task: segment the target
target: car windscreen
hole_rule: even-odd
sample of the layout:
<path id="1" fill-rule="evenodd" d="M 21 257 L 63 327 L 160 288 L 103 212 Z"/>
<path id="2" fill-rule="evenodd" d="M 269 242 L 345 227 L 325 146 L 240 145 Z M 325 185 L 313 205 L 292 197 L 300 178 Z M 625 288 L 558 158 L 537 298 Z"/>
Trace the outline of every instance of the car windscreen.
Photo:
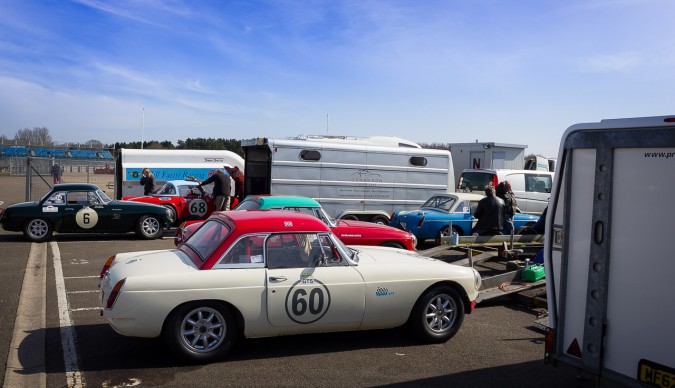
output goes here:
<path id="1" fill-rule="evenodd" d="M 434 209 L 446 212 L 449 212 L 456 201 L 456 197 L 440 196 L 436 196 L 431 198 L 425 202 L 422 208 L 427 208 Z"/>
<path id="2" fill-rule="evenodd" d="M 471 192 L 473 191 L 477 191 L 481 192 L 485 190 L 486 186 L 490 185 L 492 182 L 494 185 L 494 174 L 490 173 L 482 172 L 463 172 L 459 180 L 458 189 Z"/>
<path id="3" fill-rule="evenodd" d="M 239 204 L 234 210 L 253 210 L 261 208 L 257 200 L 245 200 Z"/>
<path id="4" fill-rule="evenodd" d="M 99 197 L 104 203 L 108 203 L 112 201 L 112 200 L 106 193 L 99 189 L 96 192 Z"/>
<path id="5" fill-rule="evenodd" d="M 205 261 L 225 239 L 229 235 L 230 231 L 229 227 L 225 224 L 216 220 L 206 220 L 195 232 L 182 244 L 181 249 L 188 248 L 196 252 L 202 261 Z"/>

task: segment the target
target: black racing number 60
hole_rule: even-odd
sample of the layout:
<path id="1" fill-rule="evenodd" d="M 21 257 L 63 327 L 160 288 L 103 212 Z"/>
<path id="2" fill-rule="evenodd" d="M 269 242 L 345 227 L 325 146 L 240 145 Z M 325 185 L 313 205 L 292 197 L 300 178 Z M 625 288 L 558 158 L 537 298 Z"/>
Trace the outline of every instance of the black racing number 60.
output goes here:
<path id="1" fill-rule="evenodd" d="M 286 311 L 289 318 L 296 323 L 307 324 L 315 322 L 322 318 L 328 310 L 330 303 L 330 293 L 325 285 L 315 279 L 311 285 L 300 282 L 295 283 L 288 292 L 286 299 Z"/>

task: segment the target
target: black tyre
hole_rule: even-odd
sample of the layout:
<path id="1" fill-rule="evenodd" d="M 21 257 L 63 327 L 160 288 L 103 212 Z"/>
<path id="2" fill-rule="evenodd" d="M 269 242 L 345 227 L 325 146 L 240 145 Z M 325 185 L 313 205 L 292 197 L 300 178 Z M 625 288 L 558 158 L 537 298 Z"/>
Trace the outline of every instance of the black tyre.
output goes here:
<path id="1" fill-rule="evenodd" d="M 431 288 L 419 299 L 414 307 L 410 320 L 411 327 L 415 335 L 425 342 L 432 343 L 439 343 L 446 342 L 455 335 L 461 326 L 464 318 L 465 311 L 461 296 L 457 290 L 451 287 L 445 286 Z"/>
<path id="2" fill-rule="evenodd" d="M 225 306 L 214 302 L 193 302 L 180 307 L 170 314 L 166 322 L 163 334 L 168 347 L 177 357 L 190 362 L 208 363 L 224 357 L 234 346 L 238 337 L 238 331 L 237 322 L 231 310 Z"/>
<path id="3" fill-rule="evenodd" d="M 136 232 L 138 236 L 144 239 L 155 239 L 161 237 L 162 233 L 162 225 L 160 221 L 156 216 L 152 215 L 146 215 L 139 218 L 136 227 Z"/>
<path id="4" fill-rule="evenodd" d="M 352 215 L 346 215 L 340 218 L 343 220 L 351 220 L 356 221 L 359 219 L 356 216 Z"/>
<path id="5" fill-rule="evenodd" d="M 387 241 L 389 242 L 382 243 L 381 246 L 386 247 L 390 247 L 394 248 L 405 249 L 405 246 L 399 242 L 393 241 Z"/>
<path id="6" fill-rule="evenodd" d="M 170 205 L 161 205 L 166 208 L 168 212 L 168 216 L 170 223 L 171 226 L 174 226 L 176 224 L 177 220 L 177 213 L 174 207 Z"/>
<path id="7" fill-rule="evenodd" d="M 53 228 L 51 224 L 48 220 L 40 218 L 35 218 L 27 221 L 24 227 L 23 232 L 25 237 L 31 241 L 36 242 L 43 242 L 48 241 L 51 237 L 53 232 Z"/>
<path id="8" fill-rule="evenodd" d="M 384 216 L 378 215 L 379 216 L 374 216 L 371 220 L 371 222 L 378 224 L 384 225 L 388 225 L 389 221 L 389 219 L 388 218 Z"/>

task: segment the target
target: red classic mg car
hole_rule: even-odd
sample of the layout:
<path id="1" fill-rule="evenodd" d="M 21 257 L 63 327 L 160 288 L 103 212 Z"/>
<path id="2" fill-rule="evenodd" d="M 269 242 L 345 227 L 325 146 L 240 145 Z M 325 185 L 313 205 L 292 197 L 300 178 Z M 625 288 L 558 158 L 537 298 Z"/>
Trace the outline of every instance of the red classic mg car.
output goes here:
<path id="1" fill-rule="evenodd" d="M 198 186 L 198 182 L 186 180 L 174 180 L 167 182 L 149 196 L 126 196 L 121 199 L 128 201 L 148 203 L 164 206 L 169 211 L 170 217 L 171 225 L 175 225 L 188 220 L 203 220 L 209 217 L 215 208 L 214 203 L 213 196 L 202 188 Z"/>

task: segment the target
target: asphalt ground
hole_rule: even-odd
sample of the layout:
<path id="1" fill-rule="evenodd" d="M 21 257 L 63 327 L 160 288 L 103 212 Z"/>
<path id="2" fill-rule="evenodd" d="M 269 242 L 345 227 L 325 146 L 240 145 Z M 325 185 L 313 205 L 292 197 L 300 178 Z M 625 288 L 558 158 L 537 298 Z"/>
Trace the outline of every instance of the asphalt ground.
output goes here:
<path id="1" fill-rule="evenodd" d="M 321 334 L 243 340 L 227 359 L 208 365 L 184 365 L 172 358 L 161 340 L 128 338 L 116 334 L 99 316 L 97 283 L 100 270 L 107 257 L 117 252 L 172 248 L 171 231 L 167 232 L 164 239 L 149 241 L 138 240 L 133 234 L 112 236 L 98 235 L 56 235 L 51 243 L 33 244 L 25 241 L 20 233 L 0 231 L 0 312 L 4 320 L 0 334 L 0 365 L 6 365 L 7 375 L 0 373 L 0 384 L 11 388 L 18 380 L 24 386 L 70 387 L 83 386 L 102 387 L 143 386 L 181 387 L 192 386 L 390 386 L 515 387 L 591 387 L 597 385 L 575 369 L 564 365 L 555 366 L 544 364 L 543 333 L 532 325 L 541 309 L 507 296 L 480 303 L 473 314 L 467 315 L 458 334 L 447 343 L 430 345 L 420 344 L 403 329 Z M 29 287 L 24 282 L 25 275 L 34 273 L 35 267 L 26 268 L 31 249 L 43 253 L 46 264 L 44 282 L 44 324 L 40 327 L 22 327 L 17 333 L 14 329 L 22 293 Z M 23 200 L 24 187 L 21 178 L 0 177 L 0 198 L 6 205 Z M 23 303 L 38 311 L 38 302 Z M 30 275 L 29 283 L 41 283 Z M 13 338 L 19 338 L 13 350 L 11 344 Z M 42 353 L 43 363 L 38 364 Z"/>

